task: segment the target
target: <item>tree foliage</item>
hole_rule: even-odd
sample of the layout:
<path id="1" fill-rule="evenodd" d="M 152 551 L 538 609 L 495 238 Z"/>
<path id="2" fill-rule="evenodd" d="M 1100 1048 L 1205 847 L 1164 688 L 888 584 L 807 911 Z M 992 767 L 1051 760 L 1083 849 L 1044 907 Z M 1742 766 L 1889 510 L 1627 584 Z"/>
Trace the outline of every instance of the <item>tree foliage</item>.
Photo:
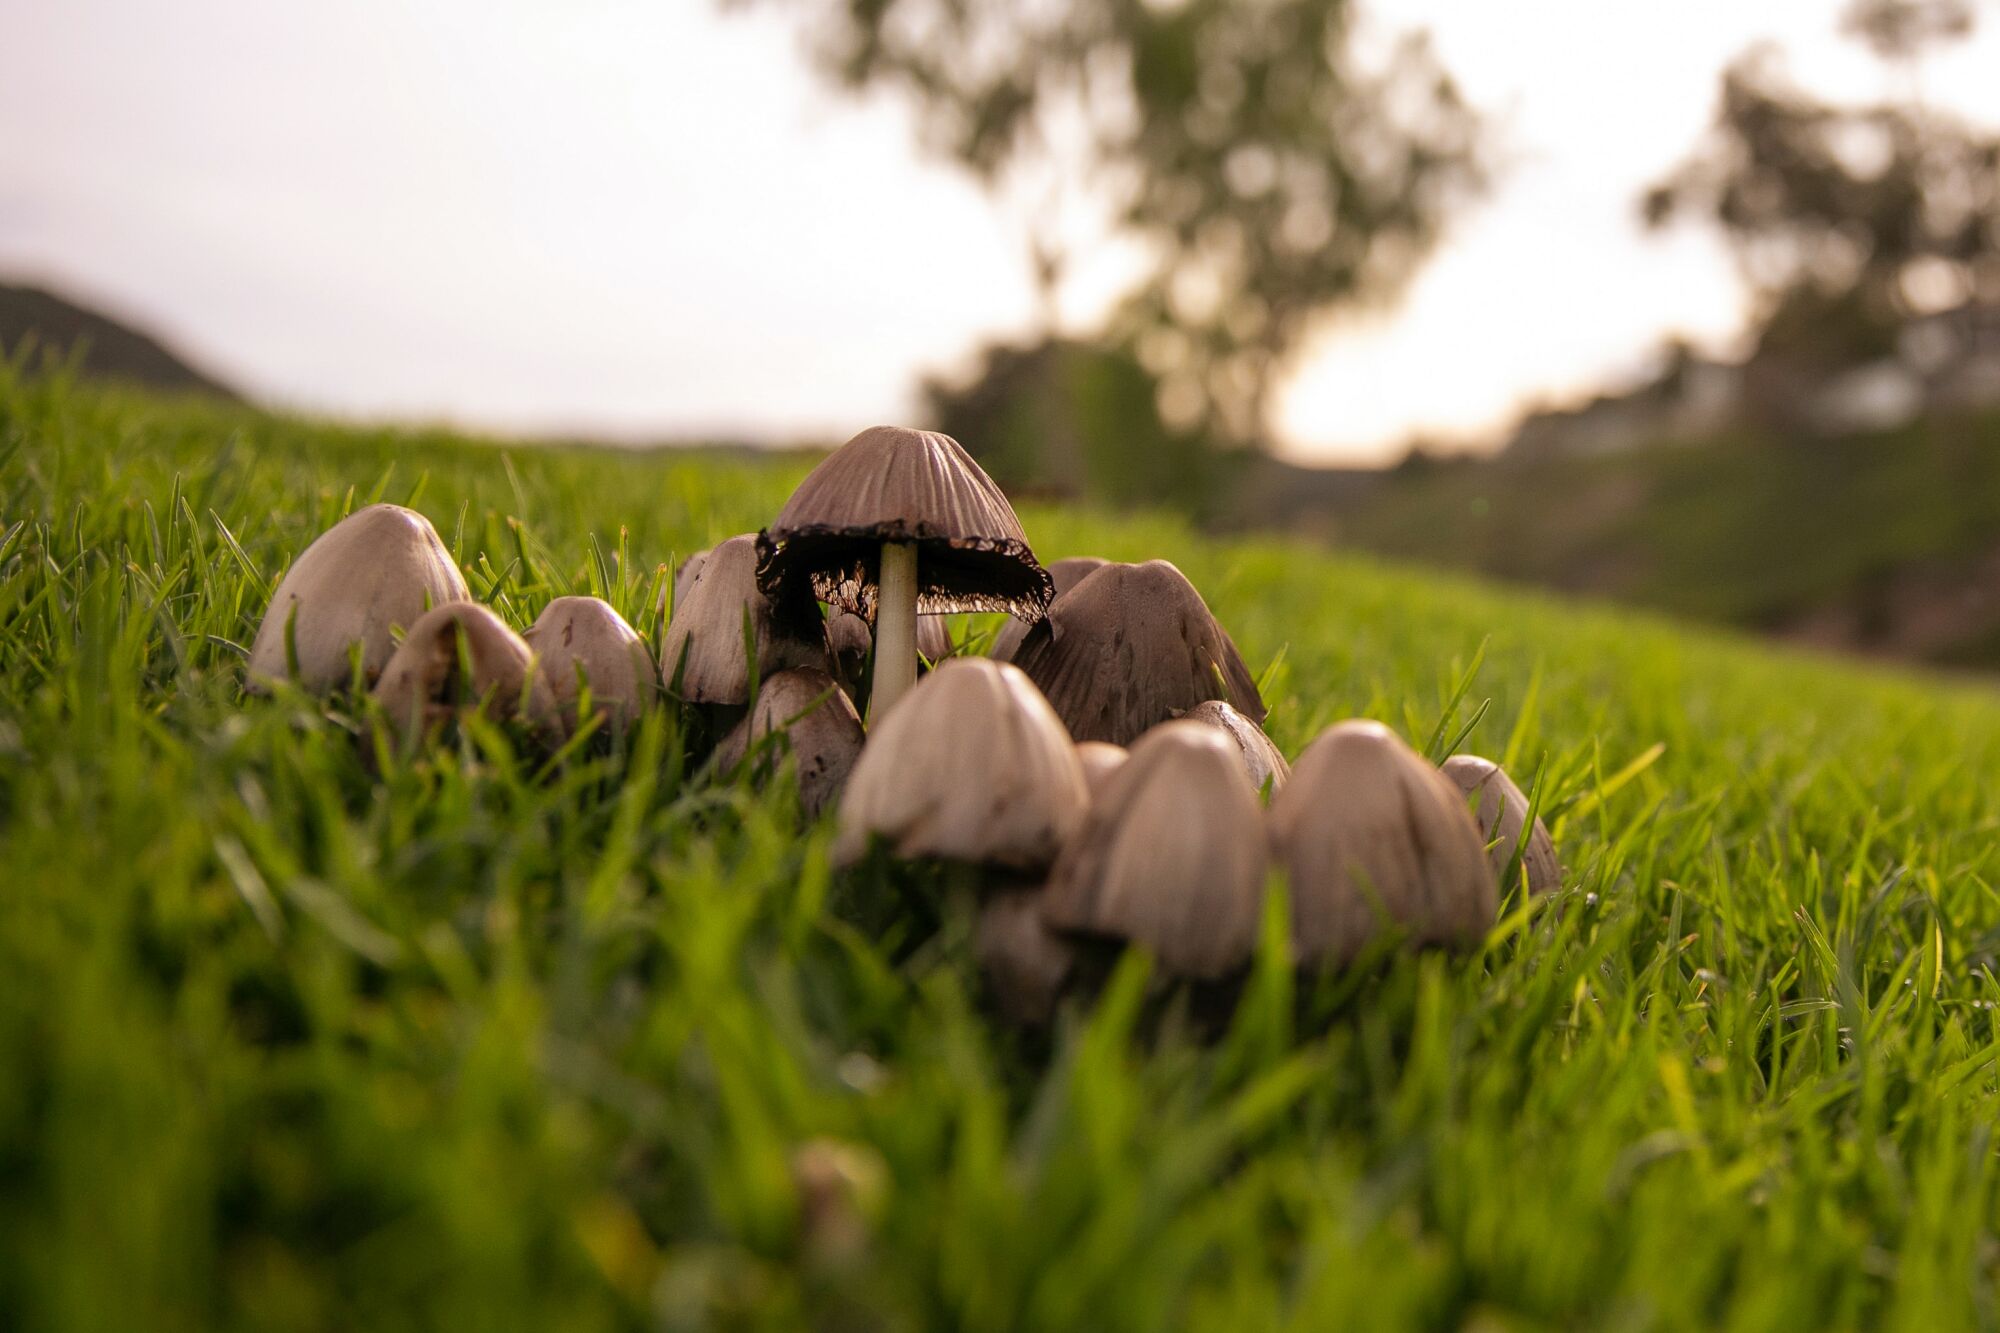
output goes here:
<path id="1" fill-rule="evenodd" d="M 1273 376 L 1316 315 L 1335 305 L 1391 298 L 1435 242 L 1447 217 L 1482 181 L 1479 122 L 1422 38 L 1408 37 L 1373 61 L 1360 58 L 1353 0 L 1068 0 L 769 0 L 805 13 L 817 62 L 851 89 L 893 88 L 913 98 L 927 146 L 968 168 L 995 190 L 1052 178 L 1109 210 L 1109 235 L 1144 255 L 1142 270 L 1109 329 L 1162 379 L 1161 398 L 1175 421 L 1247 440 L 1259 436 Z M 1038 276 L 1051 293 L 1073 259 L 1055 209 L 1037 193 L 1029 226 Z"/>

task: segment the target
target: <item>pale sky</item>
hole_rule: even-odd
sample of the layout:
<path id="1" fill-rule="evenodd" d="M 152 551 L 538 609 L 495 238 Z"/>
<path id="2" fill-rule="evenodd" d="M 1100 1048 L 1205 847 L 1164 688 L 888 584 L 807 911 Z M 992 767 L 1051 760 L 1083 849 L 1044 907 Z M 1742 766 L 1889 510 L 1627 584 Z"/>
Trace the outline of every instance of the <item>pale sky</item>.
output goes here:
<path id="1" fill-rule="evenodd" d="M 39 280 L 82 295 L 169 337 L 203 364 L 270 404 L 364 418 L 441 419 L 510 433 L 579 432 L 634 439 L 693 436 L 836 440 L 867 424 L 913 417 L 922 375 L 958 368 L 986 337 L 1026 333 L 1034 319 L 1018 219 L 950 167 L 920 155 L 900 104 L 845 100 L 815 80 L 782 5 L 723 15 L 710 0 L 351 0 L 319 5 L 240 0 L 0 0 L 0 276 Z M 1637 191 L 1676 162 L 1709 120 L 1720 67 L 1756 38 L 1780 39 L 1805 83 L 1834 95 L 1868 95 L 1886 86 L 1878 66 L 1834 34 L 1835 0 L 1683 0 L 1670 6 L 1586 0 L 1374 0 L 1378 27 L 1426 26 L 1472 102 L 1491 113 L 1511 163 L 1493 196 L 1461 220 L 1399 309 L 1315 336 L 1280 397 L 1280 443 L 1300 461 L 1381 462 L 1415 433 L 1473 444 L 1494 439 L 1521 408 L 1631 375 L 1669 332 L 1723 346 L 1740 325 L 1742 297 L 1726 255 L 1706 236 L 1645 237 L 1633 222 Z M 1978 38 L 1926 67 L 1932 100 L 2000 122 L 1994 14 Z M 1115 287 L 1119 255 L 1088 263 L 1063 308 L 1084 329 Z"/>

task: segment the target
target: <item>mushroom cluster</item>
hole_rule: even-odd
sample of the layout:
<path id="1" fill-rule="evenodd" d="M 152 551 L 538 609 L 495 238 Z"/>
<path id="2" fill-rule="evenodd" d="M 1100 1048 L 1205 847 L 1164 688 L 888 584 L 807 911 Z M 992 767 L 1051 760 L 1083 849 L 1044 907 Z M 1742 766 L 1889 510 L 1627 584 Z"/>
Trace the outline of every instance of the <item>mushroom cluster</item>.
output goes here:
<path id="1" fill-rule="evenodd" d="M 249 655 L 253 689 L 286 679 L 311 691 L 368 690 L 395 734 L 411 742 L 472 711 L 556 744 L 590 723 L 618 733 L 661 702 L 700 722 L 718 770 L 788 775 L 807 817 L 836 811 L 835 864 L 923 862 L 960 866 L 977 897 L 976 959 L 997 1008 L 1020 1022 L 1047 1022 L 1083 973 L 1079 961 L 1130 946 L 1145 949 L 1162 977 L 1202 985 L 1241 975 L 1258 947 L 1269 885 L 1284 883 L 1294 962 L 1310 969 L 1344 966 L 1389 942 L 1464 948 L 1486 939 L 1506 888 L 1542 895 L 1561 887 L 1562 865 L 1532 801 L 1495 763 L 1463 754 L 1435 767 L 1384 726 L 1358 720 L 1333 725 L 1290 761 L 1262 729 L 1268 713 L 1256 678 L 1198 590 L 1174 564 L 1074 557 L 1042 566 L 1007 498 L 956 440 L 931 432 L 876 426 L 829 454 L 766 527 L 693 554 L 676 573 L 658 654 L 606 601 L 559 596 L 522 635 L 471 597 L 453 556 L 421 514 L 385 504 L 355 512 L 309 546 L 281 581 Z M 945 616 L 1000 611 L 1012 617 L 982 657 L 951 636 Z"/>

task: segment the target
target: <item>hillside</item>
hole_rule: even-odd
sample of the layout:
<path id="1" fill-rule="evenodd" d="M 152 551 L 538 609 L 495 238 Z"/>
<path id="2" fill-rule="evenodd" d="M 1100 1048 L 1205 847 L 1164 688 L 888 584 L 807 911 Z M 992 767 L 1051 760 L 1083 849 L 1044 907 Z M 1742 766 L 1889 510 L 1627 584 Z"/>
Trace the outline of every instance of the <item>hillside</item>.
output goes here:
<path id="1" fill-rule="evenodd" d="M 1547 776 L 1569 888 L 1538 911 L 1510 913 L 1474 956 L 1399 956 L 1297 989 L 1273 942 L 1218 1037 L 1141 1000 L 1142 959 L 1043 1040 L 1009 1031 L 986 1010 L 969 951 L 967 890 L 935 876 L 827 869 L 828 823 L 801 824 L 794 799 L 692 763 L 678 716 L 660 707 L 627 747 L 543 763 L 489 730 L 408 760 L 361 745 L 345 711 L 239 692 L 241 652 L 286 561 L 351 505 L 388 497 L 430 514 L 480 595 L 518 627 L 556 594 L 599 588 L 658 643 L 660 580 L 676 554 L 764 522 L 803 472 L 798 462 L 512 448 L 441 436 L 341 429 L 205 403 L 24 378 L 0 365 L 0 1136 L 0 1324 L 12 1329 L 1260 1328 L 1553 1327 L 1964 1328 L 1987 1323 L 2000 1223 L 1997 843 L 2000 700 L 1988 689 L 1812 657 L 1666 621 L 1271 540 L 1216 542 L 1168 520 L 1029 506 L 1021 514 L 1040 555 L 1169 556 L 1198 584 L 1268 685 L 1272 736 L 1290 754 L 1333 718 L 1377 716 L 1422 740 L 1483 645 L 1470 746 Z M 1472 496 L 1441 489 L 1399 500 L 1431 549 L 1499 541 L 1499 517 L 1465 528 Z M 1568 507 L 1520 489 L 1504 512 L 1556 548 Z M 1692 458 L 1659 458 L 1648 482 L 1664 488 Z M 1721 573 L 1656 565 L 1663 586 Z"/>
<path id="2" fill-rule="evenodd" d="M 38 287 L 0 282 L 0 356 L 17 357 L 25 352 L 34 357 L 74 358 L 76 372 L 89 378 L 117 381 L 164 392 L 197 393 L 232 400 L 238 396 L 216 379 L 195 368 L 161 341 L 120 321 Z"/>

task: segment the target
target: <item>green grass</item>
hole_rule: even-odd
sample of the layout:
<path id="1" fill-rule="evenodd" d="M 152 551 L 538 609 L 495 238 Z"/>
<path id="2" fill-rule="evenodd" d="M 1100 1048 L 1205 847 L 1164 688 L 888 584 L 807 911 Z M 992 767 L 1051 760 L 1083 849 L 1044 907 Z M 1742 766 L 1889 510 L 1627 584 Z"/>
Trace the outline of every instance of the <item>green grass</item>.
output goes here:
<path id="1" fill-rule="evenodd" d="M 2000 926 L 2000 701 L 1988 690 L 1785 655 L 1673 625 L 1272 544 L 1211 544 L 1175 523 L 1029 508 L 1022 517 L 1042 555 L 1169 556 L 1201 587 L 1270 685 L 1273 736 L 1292 754 L 1327 721 L 1371 714 L 1423 739 L 1484 644 L 1468 704 L 1490 701 L 1469 743 L 1546 779 L 1574 889 L 1533 915 L 1513 911 L 1476 956 L 1401 956 L 1297 988 L 1267 948 L 1226 1032 L 1197 1038 L 1133 960 L 1045 1040 L 1004 1030 L 982 1009 L 963 900 L 922 875 L 828 873 L 829 823 L 803 827 L 782 786 L 763 794 L 692 764 L 665 709 L 619 751 L 547 763 L 486 728 L 409 761 L 372 757 L 353 719 L 296 697 L 241 698 L 240 653 L 284 564 L 345 508 L 381 495 L 432 516 L 482 594 L 519 626 L 553 595 L 602 587 L 657 640 L 657 572 L 675 553 L 760 524 L 805 465 L 499 447 L 162 402 L 0 373 L 0 1325 L 12 1329 L 1539 1327 L 1936 1328 L 2000 1323 L 1995 999 Z M 854 1188 L 802 1200 L 787 1162 L 811 1141 L 833 1141 Z"/>

